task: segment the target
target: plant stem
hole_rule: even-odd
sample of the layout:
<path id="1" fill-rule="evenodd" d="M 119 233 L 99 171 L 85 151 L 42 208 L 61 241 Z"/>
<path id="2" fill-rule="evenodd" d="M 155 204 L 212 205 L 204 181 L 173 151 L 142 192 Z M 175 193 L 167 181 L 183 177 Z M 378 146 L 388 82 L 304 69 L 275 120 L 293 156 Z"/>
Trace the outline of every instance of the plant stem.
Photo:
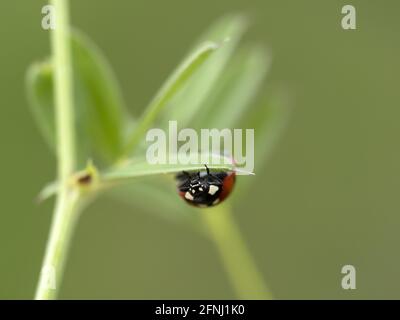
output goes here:
<path id="1" fill-rule="evenodd" d="M 225 204 L 213 208 L 202 214 L 203 220 L 206 226 L 210 236 L 216 246 L 225 269 L 239 299 L 273 299 L 272 295 L 266 286 L 258 269 L 247 248 L 238 228 L 233 219 L 231 211 Z"/>
<path id="2" fill-rule="evenodd" d="M 52 61 L 55 69 L 55 104 L 56 116 L 57 142 L 58 170 L 58 177 L 61 183 L 65 185 L 75 168 L 75 141 L 74 118 L 72 79 L 71 52 L 69 34 L 68 0 L 52 0 L 56 16 L 56 29 L 51 32 Z"/>
<path id="3" fill-rule="evenodd" d="M 51 33 L 52 63 L 54 64 L 55 74 L 54 84 L 55 88 L 55 119 L 57 134 L 57 159 L 59 188 L 58 189 L 56 204 L 45 256 L 35 298 L 40 299 L 52 299 L 56 298 L 60 282 L 62 278 L 65 261 L 78 210 L 80 196 L 78 191 L 69 187 L 69 180 L 75 169 L 75 139 L 72 82 L 71 54 L 69 36 L 68 5 L 67 0 L 52 0 L 51 3 L 54 7 L 54 11 L 56 15 L 56 28 Z"/>
<path id="4" fill-rule="evenodd" d="M 48 242 L 37 289 L 35 299 L 39 300 L 56 299 L 64 269 L 67 252 L 77 216 L 77 212 L 79 196 L 76 190 L 67 193 L 59 194 L 56 203 L 54 215 Z"/>

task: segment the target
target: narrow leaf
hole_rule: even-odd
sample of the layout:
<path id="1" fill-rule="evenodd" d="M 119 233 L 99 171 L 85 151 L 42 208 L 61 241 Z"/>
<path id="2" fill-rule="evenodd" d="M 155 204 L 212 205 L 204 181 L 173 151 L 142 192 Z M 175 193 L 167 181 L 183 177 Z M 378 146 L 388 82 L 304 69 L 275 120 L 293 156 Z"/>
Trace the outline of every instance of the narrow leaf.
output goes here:
<path id="1" fill-rule="evenodd" d="M 190 164 L 151 164 L 144 160 L 133 160 L 105 172 L 101 176 L 101 180 L 105 182 L 112 182 L 127 179 L 132 179 L 140 177 L 153 175 L 172 174 L 184 171 L 191 171 L 204 170 L 206 163 L 210 170 L 232 170 L 239 171 L 243 174 L 253 174 L 250 172 L 246 172 L 236 168 L 231 159 L 223 156 L 212 154 L 191 154 L 186 157 L 184 161 Z"/>
<path id="2" fill-rule="evenodd" d="M 254 148 L 255 152 L 255 172 L 257 173 L 266 163 L 274 150 L 276 145 L 283 133 L 289 118 L 289 110 L 286 96 L 279 93 L 275 93 L 271 96 L 265 97 L 257 104 L 257 108 L 251 113 L 243 123 L 248 127 L 253 127 L 255 130 L 255 144 Z M 240 190 L 238 200 L 245 196 L 251 187 L 251 183 L 255 183 L 256 180 L 243 179 L 238 187 Z"/>
<path id="3" fill-rule="evenodd" d="M 137 126 L 129 140 L 127 147 L 127 152 L 130 153 L 138 144 L 148 128 L 151 126 L 156 118 L 172 97 L 201 65 L 205 62 L 212 52 L 214 52 L 219 46 L 213 42 L 205 42 L 180 65 L 161 88 L 144 112 Z"/>
<path id="4" fill-rule="evenodd" d="M 160 177 L 149 178 L 138 182 L 124 183 L 110 190 L 107 194 L 108 195 L 112 196 L 112 198 L 145 212 L 154 213 L 167 220 L 175 222 L 186 222 L 193 221 L 196 217 L 193 213 L 193 209 L 181 200 L 176 191 L 176 182 L 172 178 L 166 179 L 160 179 Z M 149 198 L 154 205 L 149 206 Z"/>
<path id="5" fill-rule="evenodd" d="M 206 113 L 206 100 L 214 89 L 219 83 L 221 77 L 226 70 L 228 63 L 234 52 L 246 28 L 246 23 L 242 16 L 232 15 L 225 17 L 213 24 L 210 28 L 201 38 L 201 41 L 205 39 L 219 43 L 222 43 L 221 49 L 212 56 L 186 84 L 184 88 L 176 95 L 172 102 L 173 107 L 169 112 L 164 114 L 163 122 L 161 126 L 166 124 L 169 120 L 177 120 L 179 128 L 184 128 L 190 124 L 193 119 L 202 114 Z"/>
<path id="6" fill-rule="evenodd" d="M 50 183 L 49 183 L 42 189 L 37 197 L 37 202 L 40 203 L 48 199 L 56 194 L 59 186 L 60 185 L 56 182 L 52 182 Z"/>
<path id="7" fill-rule="evenodd" d="M 250 112 L 251 106 L 261 87 L 270 64 L 270 59 L 268 54 L 263 48 L 257 47 L 251 47 L 243 49 L 232 59 L 218 83 L 211 92 L 202 109 L 194 121 L 193 126 L 196 128 L 202 128 L 206 127 L 213 128 L 223 128 L 242 127 L 242 119 L 246 116 L 246 112 Z"/>
<path id="8" fill-rule="evenodd" d="M 44 62 L 42 63 L 33 63 L 28 69 L 26 77 L 26 86 L 30 109 L 35 120 L 42 135 L 48 144 L 54 151 L 55 145 L 55 134 L 53 92 L 53 70 L 51 62 Z"/>
<path id="9" fill-rule="evenodd" d="M 265 164 L 283 133 L 289 118 L 290 111 L 288 105 L 287 97 L 281 93 L 274 93 L 272 97 L 266 98 L 263 99 L 249 119 L 249 126 L 253 125 L 255 129 L 255 142 L 256 158 L 258 165 Z"/>
<path id="10" fill-rule="evenodd" d="M 74 32 L 72 39 L 72 47 L 75 81 L 76 110 L 79 129 L 82 133 L 89 137 L 87 148 L 87 159 L 94 154 L 100 155 L 104 159 L 111 161 L 115 160 L 121 155 L 123 146 L 124 117 L 126 117 L 126 112 L 120 89 L 112 70 L 107 61 L 95 44 L 89 38 L 78 32 Z"/>
<path id="11" fill-rule="evenodd" d="M 99 158 L 110 162 L 116 159 L 121 155 L 123 146 L 123 138 L 126 114 L 124 109 L 124 105 L 117 82 L 108 63 L 99 50 L 88 38 L 75 31 L 71 37 L 74 81 L 74 93 L 75 123 L 78 137 L 77 146 L 79 165 L 84 165 L 89 158 Z M 52 62 L 34 63 L 27 71 L 27 91 L 31 109 L 35 119 L 44 137 L 54 149 L 55 142 L 54 107 L 53 78 Z"/>

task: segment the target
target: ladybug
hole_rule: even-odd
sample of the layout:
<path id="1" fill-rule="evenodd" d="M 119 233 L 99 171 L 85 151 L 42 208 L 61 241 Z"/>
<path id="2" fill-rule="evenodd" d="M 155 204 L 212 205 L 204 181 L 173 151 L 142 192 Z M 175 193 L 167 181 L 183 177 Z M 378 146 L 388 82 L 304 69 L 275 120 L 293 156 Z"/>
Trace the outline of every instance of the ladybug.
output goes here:
<path id="1" fill-rule="evenodd" d="M 185 171 L 177 175 L 179 195 L 189 204 L 198 207 L 210 207 L 218 204 L 228 197 L 232 190 L 235 183 L 236 175 L 234 171 L 226 171 L 228 172 L 220 171 L 211 173 L 208 167 L 205 165 L 206 171 L 200 171 L 193 173 L 189 173 Z"/>

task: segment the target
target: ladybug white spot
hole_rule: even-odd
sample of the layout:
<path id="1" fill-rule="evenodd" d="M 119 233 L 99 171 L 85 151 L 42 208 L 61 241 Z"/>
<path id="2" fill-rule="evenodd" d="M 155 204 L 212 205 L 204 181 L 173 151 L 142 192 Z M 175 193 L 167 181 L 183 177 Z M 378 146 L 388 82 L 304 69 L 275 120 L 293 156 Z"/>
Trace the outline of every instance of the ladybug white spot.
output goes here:
<path id="1" fill-rule="evenodd" d="M 203 189 L 202 187 L 201 187 L 199 187 L 199 191 L 201 191 L 202 193 Z"/>
<path id="2" fill-rule="evenodd" d="M 219 203 L 220 201 L 220 199 L 218 198 L 211 204 L 215 205 Z"/>
<path id="3" fill-rule="evenodd" d="M 214 195 L 219 189 L 218 187 L 214 185 L 210 185 L 209 190 L 209 192 L 207 192 L 211 195 Z"/>
<path id="4" fill-rule="evenodd" d="M 185 198 L 188 200 L 193 201 L 194 197 L 193 199 L 193 196 L 188 192 L 185 193 Z"/>

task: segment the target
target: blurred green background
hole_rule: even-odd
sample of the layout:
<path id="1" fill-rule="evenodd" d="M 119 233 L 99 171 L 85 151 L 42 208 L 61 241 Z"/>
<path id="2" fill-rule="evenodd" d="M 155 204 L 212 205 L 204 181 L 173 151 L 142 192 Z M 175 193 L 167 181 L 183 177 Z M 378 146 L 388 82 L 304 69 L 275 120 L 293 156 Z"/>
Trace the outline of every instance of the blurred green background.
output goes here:
<path id="1" fill-rule="evenodd" d="M 251 29 L 244 40 L 265 43 L 272 51 L 274 61 L 265 88 L 283 88 L 290 96 L 291 113 L 288 126 L 267 164 L 256 164 L 257 181 L 250 195 L 235 205 L 235 217 L 265 279 L 276 298 L 309 299 L 400 298 L 400 255 L 398 251 L 400 218 L 399 174 L 400 152 L 397 143 L 400 132 L 399 118 L 400 30 L 400 3 L 396 1 L 266 1 L 223 0 L 185 1 L 116 1 L 74 0 L 71 5 L 72 23 L 87 33 L 103 50 L 113 66 L 121 84 L 126 102 L 134 114 L 138 114 L 198 36 L 214 20 L 228 12 L 243 12 L 251 18 Z M 236 298 L 211 242 L 202 235 L 184 226 L 163 220 L 147 211 L 139 212 L 108 199 L 100 199 L 81 217 L 70 252 L 60 298 L 193 299 Z M 0 127 L 1 155 L 0 252 L 0 299 L 33 298 L 51 220 L 52 200 L 39 206 L 33 201 L 43 184 L 52 180 L 55 174 L 55 160 L 42 139 L 31 117 L 25 96 L 24 75 L 29 64 L 49 55 L 49 33 L 41 29 L 41 8 L 47 1 L 3 0 L 0 5 L 1 67 L 0 71 L 1 105 Z M 341 7 L 346 4 L 355 5 L 357 12 L 357 30 L 346 31 L 341 28 Z M 353 264 L 357 271 L 357 290 L 341 290 L 341 266 Z M 156 205 L 149 198 L 149 207 Z"/>

